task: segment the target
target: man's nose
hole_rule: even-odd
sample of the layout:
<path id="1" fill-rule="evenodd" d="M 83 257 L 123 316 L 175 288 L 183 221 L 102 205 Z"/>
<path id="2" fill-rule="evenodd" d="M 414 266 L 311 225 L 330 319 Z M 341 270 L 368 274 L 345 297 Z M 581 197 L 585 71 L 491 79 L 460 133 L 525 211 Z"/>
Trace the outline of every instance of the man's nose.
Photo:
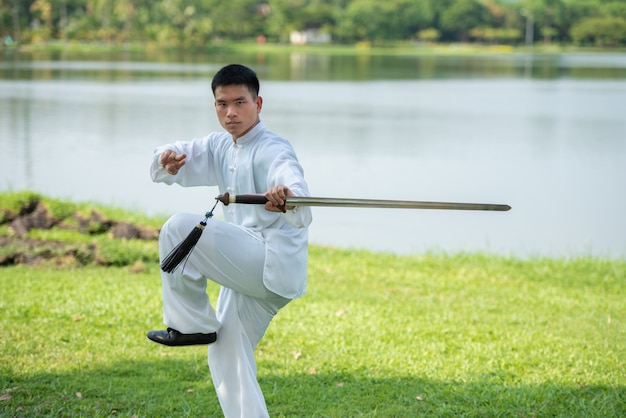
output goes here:
<path id="1" fill-rule="evenodd" d="M 230 117 L 235 116 L 236 114 L 236 110 L 234 106 L 230 105 L 227 108 L 226 115 Z"/>

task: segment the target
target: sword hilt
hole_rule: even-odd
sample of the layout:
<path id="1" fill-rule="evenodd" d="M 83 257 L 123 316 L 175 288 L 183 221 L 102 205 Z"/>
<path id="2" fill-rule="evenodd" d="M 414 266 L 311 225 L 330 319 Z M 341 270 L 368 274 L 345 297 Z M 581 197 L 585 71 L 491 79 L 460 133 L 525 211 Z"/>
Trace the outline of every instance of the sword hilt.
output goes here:
<path id="1" fill-rule="evenodd" d="M 232 195 L 228 192 L 223 194 L 216 197 L 215 199 L 221 202 L 226 206 L 232 203 L 251 204 L 264 204 L 268 202 L 268 199 L 264 195 L 250 194 L 244 194 Z M 282 212 L 286 212 L 286 209 L 284 205 L 278 207 Z"/>

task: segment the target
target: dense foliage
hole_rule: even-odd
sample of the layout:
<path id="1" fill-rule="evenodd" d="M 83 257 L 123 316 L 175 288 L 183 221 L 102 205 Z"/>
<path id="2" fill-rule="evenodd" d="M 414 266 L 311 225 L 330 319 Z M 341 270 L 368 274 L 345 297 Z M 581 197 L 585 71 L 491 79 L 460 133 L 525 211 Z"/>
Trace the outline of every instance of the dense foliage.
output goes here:
<path id="1" fill-rule="evenodd" d="M 225 40 L 268 40 L 274 42 L 287 42 L 291 32 L 313 29 L 329 35 L 336 43 L 370 42 L 379 43 L 401 40 L 452 42 L 463 41 L 518 44 L 540 42 L 574 43 L 583 45 L 626 46 L 626 0 L 322 0 L 166 0 L 162 1 L 142 0 L 0 0 L 0 32 L 5 44 L 43 42 L 54 40 L 122 43 L 127 42 L 141 42 L 188 47 L 205 45 Z"/>

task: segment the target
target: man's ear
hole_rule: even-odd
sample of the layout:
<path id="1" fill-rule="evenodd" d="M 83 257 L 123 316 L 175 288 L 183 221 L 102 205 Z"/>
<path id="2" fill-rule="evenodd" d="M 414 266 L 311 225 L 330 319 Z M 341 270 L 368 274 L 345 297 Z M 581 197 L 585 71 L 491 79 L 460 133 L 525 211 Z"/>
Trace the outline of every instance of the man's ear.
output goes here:
<path id="1" fill-rule="evenodd" d="M 257 109 L 257 113 L 260 113 L 262 108 L 263 100 L 261 96 L 257 96 L 256 101 Z"/>

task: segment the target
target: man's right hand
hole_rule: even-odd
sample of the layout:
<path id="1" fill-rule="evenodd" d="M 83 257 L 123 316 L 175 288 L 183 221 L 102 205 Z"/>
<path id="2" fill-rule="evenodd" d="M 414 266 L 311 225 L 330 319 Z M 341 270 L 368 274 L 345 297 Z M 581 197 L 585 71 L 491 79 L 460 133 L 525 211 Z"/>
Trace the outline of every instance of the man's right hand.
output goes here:
<path id="1" fill-rule="evenodd" d="M 160 163 L 165 169 L 168 173 L 172 175 L 176 175 L 180 169 L 185 163 L 186 154 L 178 154 L 172 150 L 165 150 L 160 157 Z"/>

